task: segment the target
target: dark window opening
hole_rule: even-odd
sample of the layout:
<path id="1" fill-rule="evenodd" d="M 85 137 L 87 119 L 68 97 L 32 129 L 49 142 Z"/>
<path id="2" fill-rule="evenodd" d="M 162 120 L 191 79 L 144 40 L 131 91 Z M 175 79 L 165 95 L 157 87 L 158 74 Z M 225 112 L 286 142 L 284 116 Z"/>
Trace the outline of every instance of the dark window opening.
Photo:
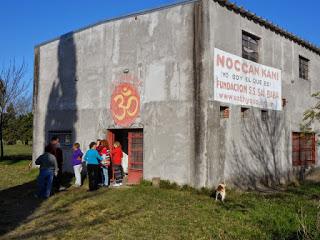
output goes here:
<path id="1" fill-rule="evenodd" d="M 48 142 L 50 142 L 50 141 L 53 136 L 57 136 L 59 139 L 60 145 L 63 147 L 68 147 L 72 146 L 72 132 L 70 131 L 49 131 L 48 136 Z"/>
<path id="2" fill-rule="evenodd" d="M 293 166 L 308 166 L 313 165 L 315 164 L 316 156 L 316 147 L 315 134 L 313 133 L 301 133 L 296 132 L 292 133 L 292 160 Z"/>
<path id="3" fill-rule="evenodd" d="M 220 106 L 220 118 L 229 118 L 230 111 L 229 107 L 224 106 Z"/>
<path id="4" fill-rule="evenodd" d="M 242 107 L 241 110 L 241 118 L 248 118 L 249 116 L 250 110 L 251 109 Z"/>
<path id="5" fill-rule="evenodd" d="M 308 80 L 309 64 L 309 60 L 301 56 L 299 56 L 299 77 L 303 79 Z"/>
<path id="6" fill-rule="evenodd" d="M 260 38 L 244 31 L 242 31 L 242 57 L 249 60 L 256 62 L 258 62 L 259 58 L 259 42 Z"/>
<path id="7" fill-rule="evenodd" d="M 268 111 L 266 110 L 261 110 L 261 117 L 262 121 L 267 121 L 268 117 Z"/>
<path id="8" fill-rule="evenodd" d="M 285 107 L 287 104 L 287 100 L 284 98 L 282 98 L 282 107 Z"/>

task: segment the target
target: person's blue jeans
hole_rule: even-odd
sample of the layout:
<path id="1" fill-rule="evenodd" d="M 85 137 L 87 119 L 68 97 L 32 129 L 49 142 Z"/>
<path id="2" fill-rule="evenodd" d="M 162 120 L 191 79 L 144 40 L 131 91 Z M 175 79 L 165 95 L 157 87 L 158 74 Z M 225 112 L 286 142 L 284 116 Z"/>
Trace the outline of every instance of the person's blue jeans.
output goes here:
<path id="1" fill-rule="evenodd" d="M 46 198 L 50 197 L 50 193 L 51 193 L 53 179 L 54 175 L 54 171 L 50 169 L 40 169 L 40 172 L 38 178 L 38 196 L 42 198 Z"/>
<path id="2" fill-rule="evenodd" d="M 108 168 L 107 167 L 103 167 L 102 169 L 103 173 L 104 186 L 108 186 L 109 185 L 109 181 Z"/>

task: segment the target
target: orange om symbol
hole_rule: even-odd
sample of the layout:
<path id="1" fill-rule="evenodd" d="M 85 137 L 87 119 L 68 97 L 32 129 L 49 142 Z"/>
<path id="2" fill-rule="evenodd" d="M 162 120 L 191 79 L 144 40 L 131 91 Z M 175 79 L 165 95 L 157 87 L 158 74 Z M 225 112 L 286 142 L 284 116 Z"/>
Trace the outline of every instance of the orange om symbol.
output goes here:
<path id="1" fill-rule="evenodd" d="M 138 93 L 138 92 L 134 86 L 128 83 L 122 83 L 116 87 L 112 95 L 111 104 L 111 109 L 113 118 L 117 125 L 124 126 L 128 126 L 134 122 L 140 111 L 140 97 Z"/>

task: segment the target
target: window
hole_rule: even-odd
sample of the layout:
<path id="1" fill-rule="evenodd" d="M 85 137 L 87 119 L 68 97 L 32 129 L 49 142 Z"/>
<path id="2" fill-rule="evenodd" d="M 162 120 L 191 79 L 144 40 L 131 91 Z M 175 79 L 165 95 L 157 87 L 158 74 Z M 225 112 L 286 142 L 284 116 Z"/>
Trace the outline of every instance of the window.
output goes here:
<path id="1" fill-rule="evenodd" d="M 315 164 L 316 154 L 316 149 L 315 134 L 313 133 L 299 133 L 295 132 L 293 133 L 292 134 L 292 160 L 293 166 L 307 166 Z"/>
<path id="2" fill-rule="evenodd" d="M 299 77 L 303 79 L 308 80 L 309 63 L 309 60 L 301 56 L 299 56 Z"/>
<path id="3" fill-rule="evenodd" d="M 241 110 L 241 118 L 248 118 L 249 116 L 249 108 L 246 108 L 242 107 Z"/>
<path id="4" fill-rule="evenodd" d="M 261 110 L 261 120 L 263 121 L 267 121 L 268 117 L 268 111 L 266 110 Z"/>
<path id="5" fill-rule="evenodd" d="M 258 50 L 259 46 L 259 42 L 260 38 L 249 33 L 243 31 L 242 34 L 242 57 L 249 60 L 256 62 L 258 62 L 259 57 Z"/>
<path id="6" fill-rule="evenodd" d="M 54 135 L 58 137 L 60 141 L 60 145 L 62 146 L 66 146 L 68 147 L 72 145 L 72 135 L 71 131 L 49 131 L 48 138 L 49 136 L 48 143 Z"/>
<path id="7" fill-rule="evenodd" d="M 220 106 L 220 118 L 229 118 L 229 111 L 230 113 L 229 107 L 224 106 Z"/>
<path id="8" fill-rule="evenodd" d="M 282 107 L 285 107 L 287 105 L 287 101 L 286 98 L 282 98 Z"/>

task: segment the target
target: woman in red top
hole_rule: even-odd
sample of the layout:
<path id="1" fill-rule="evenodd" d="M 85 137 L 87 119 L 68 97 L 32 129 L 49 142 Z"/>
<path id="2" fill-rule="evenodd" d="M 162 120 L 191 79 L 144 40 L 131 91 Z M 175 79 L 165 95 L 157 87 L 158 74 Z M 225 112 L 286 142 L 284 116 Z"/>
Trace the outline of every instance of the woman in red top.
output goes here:
<path id="1" fill-rule="evenodd" d="M 119 142 L 117 141 L 113 144 L 114 148 L 111 153 L 112 161 L 116 183 L 114 186 L 121 186 L 122 184 L 122 180 L 123 176 L 122 171 L 122 167 L 121 162 L 122 164 L 122 159 L 123 155 L 121 146 Z"/>

